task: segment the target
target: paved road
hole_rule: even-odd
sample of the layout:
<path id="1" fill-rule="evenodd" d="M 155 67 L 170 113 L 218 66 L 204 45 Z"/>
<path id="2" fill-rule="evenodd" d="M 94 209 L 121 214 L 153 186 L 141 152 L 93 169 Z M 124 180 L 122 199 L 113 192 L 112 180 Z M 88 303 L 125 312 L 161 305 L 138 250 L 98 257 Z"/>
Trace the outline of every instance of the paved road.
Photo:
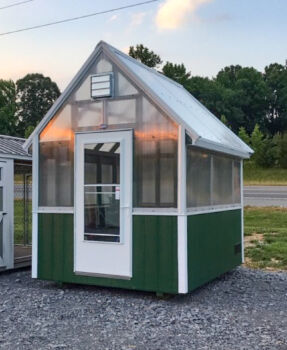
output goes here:
<path id="1" fill-rule="evenodd" d="M 287 186 L 244 186 L 244 205 L 259 206 L 276 206 L 287 207 Z"/>

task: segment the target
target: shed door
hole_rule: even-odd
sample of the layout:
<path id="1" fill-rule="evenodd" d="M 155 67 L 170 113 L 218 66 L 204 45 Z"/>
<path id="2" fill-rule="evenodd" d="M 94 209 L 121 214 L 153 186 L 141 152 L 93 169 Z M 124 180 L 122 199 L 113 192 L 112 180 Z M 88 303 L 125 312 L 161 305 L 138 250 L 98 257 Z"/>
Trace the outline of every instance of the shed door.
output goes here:
<path id="1" fill-rule="evenodd" d="M 109 132 L 82 133 L 76 135 L 75 154 L 75 246 L 74 272 L 78 274 L 93 275 L 121 278 L 130 278 L 132 274 L 132 131 L 113 131 Z"/>
<path id="2" fill-rule="evenodd" d="M 7 166 L 5 162 L 0 162 L 0 267 L 6 267 L 7 263 L 8 255 L 9 251 L 10 239 L 9 225 L 7 212 L 8 208 L 7 197 L 7 188 L 5 182 L 7 175 Z"/>

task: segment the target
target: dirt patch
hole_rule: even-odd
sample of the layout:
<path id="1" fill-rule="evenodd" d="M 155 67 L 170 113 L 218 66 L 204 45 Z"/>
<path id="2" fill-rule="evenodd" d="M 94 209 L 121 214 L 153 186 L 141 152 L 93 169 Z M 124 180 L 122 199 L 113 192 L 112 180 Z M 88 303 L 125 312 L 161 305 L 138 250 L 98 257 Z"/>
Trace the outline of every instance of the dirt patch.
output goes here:
<path id="1" fill-rule="evenodd" d="M 255 245 L 255 242 L 263 242 L 264 240 L 264 234 L 259 233 L 255 232 L 250 235 L 245 237 L 244 242 L 245 248 L 252 247 L 256 246 Z"/>

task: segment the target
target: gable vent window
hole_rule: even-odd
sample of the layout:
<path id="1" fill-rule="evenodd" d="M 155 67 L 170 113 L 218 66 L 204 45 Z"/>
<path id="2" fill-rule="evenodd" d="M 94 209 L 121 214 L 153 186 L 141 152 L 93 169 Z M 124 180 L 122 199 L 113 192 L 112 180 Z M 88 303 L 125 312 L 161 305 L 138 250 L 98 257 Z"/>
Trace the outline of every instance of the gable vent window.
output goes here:
<path id="1" fill-rule="evenodd" d="M 112 97 L 113 93 L 113 74 L 112 72 L 110 73 L 101 74 L 93 75 L 91 77 L 91 97 L 95 99 L 97 98 L 108 97 Z"/>

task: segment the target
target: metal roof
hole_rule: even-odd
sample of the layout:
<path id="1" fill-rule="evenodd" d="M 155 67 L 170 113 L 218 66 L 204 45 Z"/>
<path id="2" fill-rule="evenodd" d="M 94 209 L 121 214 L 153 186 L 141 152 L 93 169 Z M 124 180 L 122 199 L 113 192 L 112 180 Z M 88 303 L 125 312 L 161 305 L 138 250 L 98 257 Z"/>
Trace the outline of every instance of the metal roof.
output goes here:
<path id="1" fill-rule="evenodd" d="M 215 116 L 198 101 L 182 86 L 153 69 L 148 67 L 104 42 L 101 41 L 78 73 L 54 105 L 41 122 L 27 141 L 24 146 L 27 149 L 32 142 L 33 136 L 39 133 L 67 99 L 77 85 L 85 75 L 100 53 L 103 52 L 128 75 L 131 80 L 137 85 L 162 109 L 179 124 L 183 125 L 191 137 L 194 145 L 238 156 L 244 158 L 249 158 L 253 152 L 251 148 L 247 145 Z"/>
<path id="2" fill-rule="evenodd" d="M 27 139 L 15 137 L 3 135 L 0 135 L 0 157 L 10 158 L 17 159 L 32 159 L 28 152 L 23 149 L 23 145 Z"/>

